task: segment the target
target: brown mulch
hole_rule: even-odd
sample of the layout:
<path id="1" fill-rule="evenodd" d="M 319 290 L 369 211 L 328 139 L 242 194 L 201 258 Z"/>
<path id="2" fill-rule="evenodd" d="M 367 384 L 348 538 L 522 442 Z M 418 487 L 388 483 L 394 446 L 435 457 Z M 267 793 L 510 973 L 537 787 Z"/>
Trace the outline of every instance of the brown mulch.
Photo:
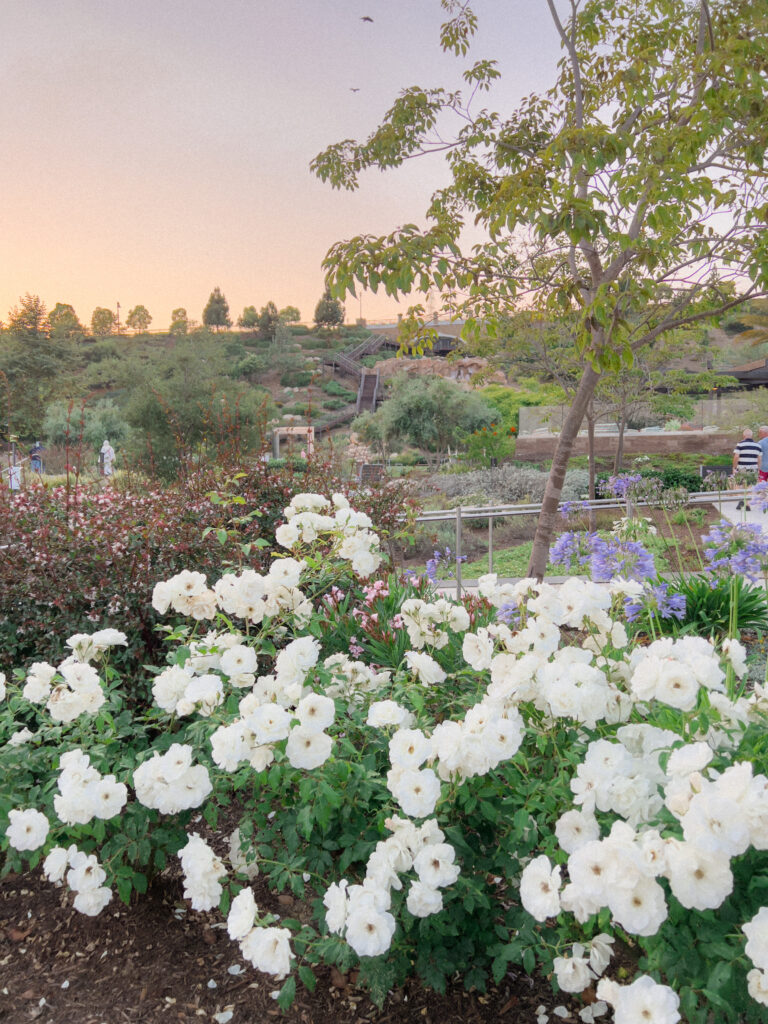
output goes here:
<path id="1" fill-rule="evenodd" d="M 294 1006 L 284 1015 L 271 996 L 281 985 L 247 965 L 227 935 L 221 915 L 194 913 L 182 898 L 178 880 L 164 879 L 128 909 L 115 899 L 96 919 L 75 912 L 68 888 L 55 888 L 36 873 L 6 877 L 0 884 L 0 1021 L 16 1024 L 34 1020 L 42 1024 L 175 1024 L 179 1022 L 215 1022 L 215 1015 L 232 1011 L 231 1024 L 259 1024 L 263 1021 L 282 1020 L 295 1024 L 394 1024 L 416 1021 L 426 1024 L 489 1024 L 501 1021 L 513 1024 L 535 1024 L 538 1007 L 570 1006 L 567 1021 L 578 1023 L 578 1007 L 563 994 L 555 996 L 547 980 L 511 970 L 499 987 L 491 987 L 487 994 L 465 992 L 459 985 L 442 997 L 413 981 L 391 993 L 380 1011 L 354 983 L 354 972 L 345 977 L 334 968 L 317 969 L 317 988 L 311 995 L 299 981 Z M 298 909 L 281 902 L 280 909 L 296 915 Z M 290 896 L 270 900 L 293 901 Z"/>

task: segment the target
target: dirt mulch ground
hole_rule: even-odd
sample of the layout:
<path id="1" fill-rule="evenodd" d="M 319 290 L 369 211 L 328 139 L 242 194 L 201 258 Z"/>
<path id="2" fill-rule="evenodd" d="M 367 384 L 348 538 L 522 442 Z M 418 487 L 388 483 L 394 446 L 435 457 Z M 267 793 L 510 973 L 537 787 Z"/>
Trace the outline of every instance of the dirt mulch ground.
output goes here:
<path id="1" fill-rule="evenodd" d="M 221 914 L 195 914 L 182 899 L 178 880 L 167 879 L 129 909 L 115 900 L 97 918 L 88 918 L 73 910 L 69 890 L 51 886 L 37 873 L 7 877 L 0 885 L 0 1021 L 15 1024 L 36 1021 L 40 1024 L 172 1024 L 179 1022 L 216 1022 L 216 1016 L 232 1011 L 231 1024 L 252 1024 L 281 1019 L 292 1024 L 445 1024 L 535 1023 L 538 1007 L 570 1006 L 569 1017 L 549 1019 L 578 1022 L 578 1007 L 562 995 L 554 996 L 547 980 L 511 971 L 502 984 L 485 995 L 456 989 L 441 997 L 413 982 L 390 995 L 380 1011 L 352 981 L 334 969 L 321 969 L 313 995 L 298 984 L 296 1001 L 289 1012 L 283 1015 L 270 994 L 281 986 L 245 964 L 223 928 Z"/>

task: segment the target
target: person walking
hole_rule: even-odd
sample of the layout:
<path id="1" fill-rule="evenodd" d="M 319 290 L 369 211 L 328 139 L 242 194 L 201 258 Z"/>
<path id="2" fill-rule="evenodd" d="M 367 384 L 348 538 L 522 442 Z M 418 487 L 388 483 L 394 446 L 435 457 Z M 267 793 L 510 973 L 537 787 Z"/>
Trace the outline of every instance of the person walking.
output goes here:
<path id="1" fill-rule="evenodd" d="M 744 472 L 757 472 L 760 468 L 763 451 L 761 445 L 754 440 L 751 428 L 743 428 L 742 440 L 737 443 L 733 451 L 732 480 L 737 487 L 736 474 Z M 742 509 L 745 505 L 744 501 L 740 500 L 736 509 Z M 749 510 L 751 506 L 747 504 L 745 509 Z"/>
<path id="2" fill-rule="evenodd" d="M 762 455 L 758 473 L 758 477 L 761 482 L 768 481 L 768 425 L 761 425 L 758 430 L 758 443 L 761 449 Z"/>

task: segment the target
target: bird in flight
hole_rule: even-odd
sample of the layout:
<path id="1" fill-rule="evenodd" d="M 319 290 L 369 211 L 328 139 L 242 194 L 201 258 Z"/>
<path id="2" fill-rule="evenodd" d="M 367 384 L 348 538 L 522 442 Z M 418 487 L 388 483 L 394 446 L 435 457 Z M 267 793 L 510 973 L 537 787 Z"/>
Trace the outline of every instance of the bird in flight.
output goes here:
<path id="1" fill-rule="evenodd" d="M 372 17 L 368 16 L 362 16 L 360 20 L 367 22 L 373 23 L 374 19 Z"/>
<path id="2" fill-rule="evenodd" d="M 350 91 L 355 92 L 355 93 L 359 91 L 360 91 L 359 87 L 350 87 Z"/>

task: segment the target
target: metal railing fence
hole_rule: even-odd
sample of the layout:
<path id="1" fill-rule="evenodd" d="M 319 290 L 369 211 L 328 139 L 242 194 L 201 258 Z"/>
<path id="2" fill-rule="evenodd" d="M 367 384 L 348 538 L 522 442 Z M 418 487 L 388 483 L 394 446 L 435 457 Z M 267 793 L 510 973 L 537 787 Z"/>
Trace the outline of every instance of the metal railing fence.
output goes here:
<path id="1" fill-rule="evenodd" d="M 427 511 L 416 517 L 415 522 L 420 523 L 455 522 L 455 579 L 457 598 L 462 595 L 462 541 L 464 520 L 488 518 L 488 572 L 493 573 L 493 533 L 494 521 L 500 518 L 522 516 L 538 516 L 542 506 L 541 501 L 535 503 L 482 506 L 457 506 L 453 508 Z M 636 509 L 659 507 L 659 501 L 637 500 L 626 501 L 618 498 L 573 501 L 582 511 L 621 510 L 631 517 Z M 686 505 L 722 504 L 724 500 L 747 500 L 753 492 L 751 486 L 746 488 L 698 492 L 689 492 Z"/>

